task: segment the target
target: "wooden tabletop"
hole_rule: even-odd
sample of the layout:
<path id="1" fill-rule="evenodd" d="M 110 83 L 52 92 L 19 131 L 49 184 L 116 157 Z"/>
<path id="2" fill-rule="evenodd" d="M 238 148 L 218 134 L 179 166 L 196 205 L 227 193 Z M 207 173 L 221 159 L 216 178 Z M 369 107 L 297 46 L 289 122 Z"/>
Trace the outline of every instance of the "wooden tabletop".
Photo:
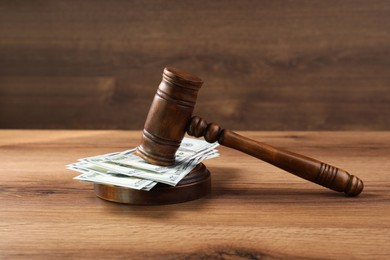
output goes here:
<path id="1" fill-rule="evenodd" d="M 385 259 L 390 257 L 390 132 L 239 132 L 244 135 L 270 144 L 304 154 L 345 169 L 363 179 L 366 187 L 360 196 L 351 198 L 308 182 L 239 152 L 220 147 L 221 157 L 204 162 L 212 174 L 212 193 L 207 197 L 194 201 L 179 204 L 159 206 L 131 206 L 112 203 L 101 200 L 94 195 L 92 184 L 82 183 L 71 179 L 77 174 L 65 169 L 65 165 L 84 157 L 128 149 L 137 146 L 141 131 L 76 131 L 0 130 L 0 258 L 132 258 L 180 259 L 186 257 L 190 259 L 206 258 L 223 259 L 293 258 L 348 259 Z"/>

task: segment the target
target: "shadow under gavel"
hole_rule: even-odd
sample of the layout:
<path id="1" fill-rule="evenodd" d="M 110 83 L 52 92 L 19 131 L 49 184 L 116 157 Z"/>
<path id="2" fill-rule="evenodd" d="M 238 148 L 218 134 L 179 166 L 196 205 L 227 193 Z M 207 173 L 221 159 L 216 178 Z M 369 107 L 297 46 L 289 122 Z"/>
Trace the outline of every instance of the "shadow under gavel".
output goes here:
<path id="1" fill-rule="evenodd" d="M 187 72 L 173 68 L 164 68 L 162 81 L 159 86 L 146 120 L 141 142 L 136 151 L 139 156 L 151 163 L 164 166 L 172 165 L 175 161 L 175 154 L 186 132 L 193 137 L 203 137 L 210 143 L 218 142 L 222 145 L 238 150 L 264 161 L 302 178 L 339 192 L 343 192 L 350 196 L 355 196 L 361 193 L 364 186 L 362 181 L 357 177 L 341 169 L 308 157 L 282 149 L 244 137 L 230 130 L 224 129 L 213 123 L 207 123 L 204 119 L 192 115 L 198 92 L 203 83 L 201 79 Z"/>

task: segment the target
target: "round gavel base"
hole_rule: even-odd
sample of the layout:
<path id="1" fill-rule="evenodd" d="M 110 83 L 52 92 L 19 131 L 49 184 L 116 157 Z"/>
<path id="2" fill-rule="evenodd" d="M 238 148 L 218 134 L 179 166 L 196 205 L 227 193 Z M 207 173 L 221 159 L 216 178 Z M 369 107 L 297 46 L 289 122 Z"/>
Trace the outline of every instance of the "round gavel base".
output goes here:
<path id="1" fill-rule="evenodd" d="M 149 191 L 145 191 L 104 184 L 94 184 L 95 193 L 99 198 L 113 202 L 138 205 L 157 205 L 178 203 L 198 199 L 210 193 L 211 189 L 211 181 L 210 172 L 202 163 L 198 165 L 175 186 L 166 185 L 166 184 L 159 183 Z"/>

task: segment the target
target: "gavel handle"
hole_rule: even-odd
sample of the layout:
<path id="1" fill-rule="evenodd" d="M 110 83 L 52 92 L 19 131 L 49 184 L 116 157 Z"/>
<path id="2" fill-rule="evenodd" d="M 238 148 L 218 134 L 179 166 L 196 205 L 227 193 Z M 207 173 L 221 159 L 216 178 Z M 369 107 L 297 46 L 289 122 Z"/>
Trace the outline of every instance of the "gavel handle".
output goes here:
<path id="1" fill-rule="evenodd" d="M 203 119 L 194 115 L 191 119 L 187 128 L 187 133 L 192 136 L 199 137 L 204 136 L 205 140 L 211 143 L 218 141 L 222 145 L 232 148 L 253 156 L 264 161 L 302 178 L 339 192 L 343 192 L 349 196 L 356 196 L 362 192 L 364 186 L 362 181 L 357 177 L 348 173 L 344 170 L 305 156 L 271 146 L 267 144 L 249 139 L 229 130 L 224 129 L 213 123 L 209 124 Z"/>

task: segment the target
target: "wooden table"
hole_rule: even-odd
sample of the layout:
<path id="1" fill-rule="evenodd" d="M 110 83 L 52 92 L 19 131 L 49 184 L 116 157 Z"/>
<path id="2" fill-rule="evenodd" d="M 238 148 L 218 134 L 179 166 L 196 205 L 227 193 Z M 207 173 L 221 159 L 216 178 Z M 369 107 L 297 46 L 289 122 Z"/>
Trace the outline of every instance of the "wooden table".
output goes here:
<path id="1" fill-rule="evenodd" d="M 0 258 L 114 258 L 160 258 L 179 259 L 186 257 L 190 259 L 205 258 L 223 259 L 292 258 L 350 259 L 355 258 L 385 259 L 390 257 L 390 179 L 390 132 L 242 132 L 244 135 L 317 158 L 345 169 L 365 180 L 365 189 L 360 197 L 350 198 L 307 182 L 239 152 L 220 147 L 221 157 L 205 162 L 212 174 L 213 194 L 198 200 L 180 204 L 160 206 L 132 206 L 110 203 L 95 197 L 91 184 L 81 183 L 72 179 L 77 174 L 65 169 L 65 165 L 84 157 L 127 149 L 138 145 L 140 131 L 76 131 L 0 130 Z"/>

